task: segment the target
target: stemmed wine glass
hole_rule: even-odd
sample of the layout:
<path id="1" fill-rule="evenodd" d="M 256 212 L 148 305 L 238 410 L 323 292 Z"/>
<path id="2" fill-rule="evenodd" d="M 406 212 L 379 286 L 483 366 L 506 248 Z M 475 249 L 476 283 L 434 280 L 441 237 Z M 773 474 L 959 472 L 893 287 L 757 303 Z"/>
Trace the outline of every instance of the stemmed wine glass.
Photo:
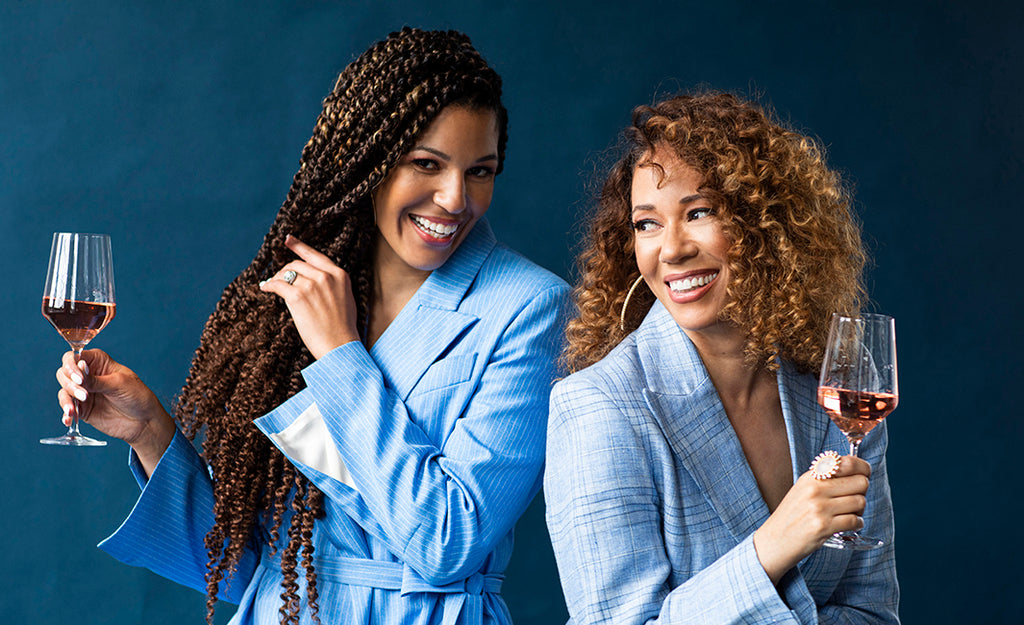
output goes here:
<path id="1" fill-rule="evenodd" d="M 53 236 L 42 306 L 42 313 L 70 345 L 77 364 L 84 348 L 115 316 L 115 301 L 110 240 L 109 235 L 57 232 Z M 67 433 L 60 437 L 39 439 L 42 444 L 73 446 L 104 446 L 107 442 L 86 437 L 79 432 L 78 417 L 79 401 L 75 400 L 76 413 Z"/>
<path id="2" fill-rule="evenodd" d="M 894 326 L 894 319 L 886 315 L 865 313 L 855 317 L 833 313 L 819 381 L 818 400 L 835 424 L 846 436 L 850 443 L 850 455 L 857 457 L 863 437 L 897 407 L 898 399 L 897 365 Z M 861 535 L 856 532 L 838 532 L 827 540 L 824 545 L 835 548 L 859 550 L 876 548 L 885 544 L 882 540 Z"/>

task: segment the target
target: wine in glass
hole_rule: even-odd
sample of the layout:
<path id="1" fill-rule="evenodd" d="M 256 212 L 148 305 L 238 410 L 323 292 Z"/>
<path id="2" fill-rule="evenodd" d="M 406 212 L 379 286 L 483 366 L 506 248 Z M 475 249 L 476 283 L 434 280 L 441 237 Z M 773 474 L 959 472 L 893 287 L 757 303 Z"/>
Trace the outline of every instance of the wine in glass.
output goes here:
<path id="1" fill-rule="evenodd" d="M 53 236 L 42 306 L 42 313 L 70 345 L 77 364 L 85 347 L 115 316 L 115 302 L 110 239 L 108 235 L 58 232 Z M 86 437 L 79 432 L 78 418 L 79 404 L 75 399 L 75 413 L 67 433 L 60 437 L 40 439 L 42 444 L 74 446 L 104 446 L 107 442 Z"/>
<path id="2" fill-rule="evenodd" d="M 818 400 L 835 424 L 846 436 L 850 444 L 850 455 L 857 457 L 863 437 L 897 407 L 898 399 L 897 366 L 894 327 L 894 320 L 891 316 L 866 313 L 856 317 L 835 313 L 832 317 L 819 381 Z M 843 549 L 863 550 L 883 546 L 882 540 L 861 535 L 856 532 L 841 532 L 835 534 L 825 542 L 826 546 Z"/>

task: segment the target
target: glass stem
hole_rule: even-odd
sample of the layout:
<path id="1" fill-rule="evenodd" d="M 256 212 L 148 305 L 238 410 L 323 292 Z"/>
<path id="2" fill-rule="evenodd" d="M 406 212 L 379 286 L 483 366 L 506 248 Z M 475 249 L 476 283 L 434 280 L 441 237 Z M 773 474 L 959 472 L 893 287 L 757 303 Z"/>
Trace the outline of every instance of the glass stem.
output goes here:
<path id="1" fill-rule="evenodd" d="M 850 455 L 854 457 L 859 457 L 859 448 L 862 440 L 850 440 Z"/>
<path id="2" fill-rule="evenodd" d="M 66 436 L 71 437 L 80 437 L 79 424 L 80 411 L 81 409 L 79 399 L 72 397 L 75 410 Z M 81 358 L 82 348 L 73 346 L 72 349 L 74 356 L 74 361 L 76 368 Z"/>

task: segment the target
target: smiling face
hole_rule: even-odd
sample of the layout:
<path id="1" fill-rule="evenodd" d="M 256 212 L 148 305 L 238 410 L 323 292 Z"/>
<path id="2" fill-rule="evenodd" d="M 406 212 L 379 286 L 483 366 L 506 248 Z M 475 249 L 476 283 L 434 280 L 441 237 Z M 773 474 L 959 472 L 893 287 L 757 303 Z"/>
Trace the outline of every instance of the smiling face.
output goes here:
<path id="1" fill-rule="evenodd" d="M 376 263 L 378 276 L 384 270 L 424 278 L 449 258 L 479 218 L 485 214 L 490 204 L 498 161 L 498 132 L 496 116 L 493 111 L 471 109 L 455 105 L 443 109 L 375 191 L 373 196 L 376 222 L 379 230 Z"/>
<path id="2" fill-rule="evenodd" d="M 673 153 L 663 148 L 659 148 L 641 159 L 634 173 L 631 192 L 632 216 L 635 254 L 638 267 L 647 285 L 681 328 L 696 342 L 697 336 L 724 330 L 734 333 L 735 326 L 719 320 L 719 315 L 726 301 L 729 276 L 727 257 L 731 244 L 711 203 L 699 191 L 703 176 Z"/>

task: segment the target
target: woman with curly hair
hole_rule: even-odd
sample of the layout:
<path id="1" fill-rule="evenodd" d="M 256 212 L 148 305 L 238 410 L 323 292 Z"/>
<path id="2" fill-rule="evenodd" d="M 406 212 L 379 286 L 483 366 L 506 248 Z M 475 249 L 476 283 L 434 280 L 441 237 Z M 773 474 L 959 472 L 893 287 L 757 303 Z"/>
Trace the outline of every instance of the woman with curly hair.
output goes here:
<path id="1" fill-rule="evenodd" d="M 847 441 L 816 403 L 816 373 L 821 361 L 831 311 L 857 311 L 864 298 L 861 274 L 865 259 L 848 194 L 812 139 L 781 127 L 758 106 L 726 93 L 677 97 L 635 110 L 624 153 L 604 183 L 580 263 L 582 281 L 575 291 L 580 316 L 569 323 L 565 362 L 574 373 L 556 385 L 551 397 L 545 487 L 547 520 L 573 624 L 896 622 L 898 595 L 891 538 L 893 523 L 884 456 L 886 441 L 884 426 L 864 444 L 865 460 L 844 455 L 832 479 L 817 479 L 805 470 L 820 451 L 845 447 Z M 857 553 L 820 547 L 834 532 L 857 529 L 866 523 L 885 540 L 885 548 Z"/>
<path id="2" fill-rule="evenodd" d="M 324 105 L 289 192 L 255 259 L 226 289 L 208 321 L 172 419 L 134 373 L 99 350 L 86 351 L 81 363 L 66 355 L 58 376 L 66 416 L 78 410 L 96 428 L 132 445 L 132 467 L 144 490 L 128 520 L 100 546 L 116 557 L 207 593 L 207 622 L 218 598 L 241 604 L 231 623 L 509 623 L 510 617 L 499 592 L 512 547 L 512 527 L 540 487 L 548 393 L 555 368 L 569 291 L 564 282 L 497 243 L 484 216 L 504 160 L 507 124 L 500 79 L 461 33 L 405 29 L 374 45 L 343 71 Z"/>

